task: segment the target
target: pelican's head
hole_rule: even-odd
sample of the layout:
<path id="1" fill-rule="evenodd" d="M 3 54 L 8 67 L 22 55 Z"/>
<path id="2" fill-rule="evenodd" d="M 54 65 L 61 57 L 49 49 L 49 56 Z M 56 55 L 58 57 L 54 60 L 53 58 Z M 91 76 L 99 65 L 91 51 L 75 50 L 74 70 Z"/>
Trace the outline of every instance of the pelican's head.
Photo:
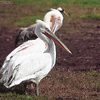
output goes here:
<path id="1" fill-rule="evenodd" d="M 64 10 L 63 8 L 59 7 L 56 9 L 50 9 L 54 11 L 52 12 L 54 12 L 52 16 L 51 15 L 52 28 L 51 28 L 53 33 L 55 33 L 59 28 L 60 30 L 60 26 L 61 27 L 63 22 L 63 18 L 62 13 L 64 13 L 67 17 L 68 15 Z M 54 15 L 55 15 L 55 16 L 54 17 Z"/>
<path id="2" fill-rule="evenodd" d="M 61 12 L 62 13 L 63 13 L 67 16 L 69 16 L 64 10 L 63 8 L 59 7 L 56 9 Z"/>
<path id="3" fill-rule="evenodd" d="M 35 34 L 40 38 L 48 43 L 49 43 L 49 38 L 45 35 L 41 33 L 45 30 L 45 28 L 51 31 L 51 30 L 48 24 L 41 20 L 36 20 L 36 25 Z M 42 29 L 42 30 L 41 31 L 41 29 Z"/>
<path id="4" fill-rule="evenodd" d="M 59 7 L 57 9 L 58 11 L 63 12 L 65 10 L 63 8 Z"/>
<path id="5" fill-rule="evenodd" d="M 47 24 L 44 22 L 40 20 L 37 20 L 36 23 L 37 23 L 36 26 L 36 32 L 37 36 L 41 38 L 41 39 L 46 41 L 48 44 L 51 38 L 57 45 L 58 45 L 62 48 L 67 51 L 71 54 L 72 54 L 70 50 L 66 47 L 64 43 L 60 41 L 58 37 L 54 34 L 53 33 L 48 25 L 49 24 Z"/>

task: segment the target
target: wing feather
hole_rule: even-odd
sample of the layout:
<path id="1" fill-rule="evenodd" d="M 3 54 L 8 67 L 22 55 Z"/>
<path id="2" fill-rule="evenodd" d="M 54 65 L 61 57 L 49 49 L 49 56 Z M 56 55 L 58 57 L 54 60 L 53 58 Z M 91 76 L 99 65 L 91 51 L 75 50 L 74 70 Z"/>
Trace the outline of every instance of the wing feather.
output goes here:
<path id="1" fill-rule="evenodd" d="M 0 73 L 4 73 L 3 74 L 7 71 L 5 70 L 8 70 L 8 66 L 12 66 L 12 62 L 11 60 L 12 58 L 14 63 L 16 60 L 17 59 L 18 59 L 19 56 L 21 58 L 28 55 L 32 53 L 36 54 L 37 53 L 44 52 L 47 48 L 47 47 L 46 43 L 39 38 L 35 39 L 37 40 L 30 40 L 24 43 L 12 51 L 6 58 L 2 67 L 0 71 Z M 17 60 L 17 61 L 15 64 L 17 65 L 21 60 Z"/>
<path id="2" fill-rule="evenodd" d="M 12 67 L 11 68 L 9 64 L 10 71 L 9 68 L 7 71 L 9 72 L 4 74 L 3 75 L 2 79 L 1 79 L 4 84 L 7 88 L 11 87 L 16 84 L 16 85 L 24 81 L 27 81 L 31 79 L 34 79 L 34 81 L 38 80 L 36 79 L 39 75 L 40 77 L 41 75 L 40 80 L 48 74 L 51 69 L 52 63 L 52 59 L 50 54 L 48 53 L 42 53 L 36 54 L 32 53 L 34 54 L 30 54 L 26 56 L 23 56 L 21 59 L 23 60 L 20 61 L 20 59 L 20 57 L 18 57 L 16 61 L 13 63 L 12 63 Z M 14 59 L 10 59 L 13 61 L 9 61 L 12 62 L 14 61 L 12 60 Z M 18 62 L 19 59 L 20 62 Z M 17 65 L 14 63 L 17 63 Z M 5 78 L 6 76 L 6 80 Z M 49 59 L 46 59 L 47 58 Z"/>

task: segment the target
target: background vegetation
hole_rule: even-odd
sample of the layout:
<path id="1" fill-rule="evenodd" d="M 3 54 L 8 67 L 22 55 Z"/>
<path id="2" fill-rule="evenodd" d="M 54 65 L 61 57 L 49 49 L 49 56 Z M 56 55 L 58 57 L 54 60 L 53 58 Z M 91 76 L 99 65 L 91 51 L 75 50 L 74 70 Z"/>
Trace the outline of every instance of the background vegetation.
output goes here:
<path id="1" fill-rule="evenodd" d="M 0 3 L 1 9 L 0 8 L 1 15 L 0 13 L 0 18 L 3 23 L 1 21 L 0 25 L 1 26 L 9 26 L 13 27 L 20 26 L 27 26 L 36 22 L 34 21 L 37 19 L 43 19 L 43 15 L 44 16 L 46 12 L 50 10 L 50 8 L 56 8 L 60 6 L 66 9 L 64 10 L 71 16 L 65 20 L 69 21 L 73 21 L 85 19 L 98 20 L 100 19 L 100 15 L 99 11 L 100 7 L 100 1 L 98 0 L 47 0 L 49 1 L 45 0 L 37 0 L 39 1 L 33 0 L 13 0 L 11 3 L 7 4 L 6 4 L 2 2 Z M 4 7 L 5 5 L 5 9 Z"/>

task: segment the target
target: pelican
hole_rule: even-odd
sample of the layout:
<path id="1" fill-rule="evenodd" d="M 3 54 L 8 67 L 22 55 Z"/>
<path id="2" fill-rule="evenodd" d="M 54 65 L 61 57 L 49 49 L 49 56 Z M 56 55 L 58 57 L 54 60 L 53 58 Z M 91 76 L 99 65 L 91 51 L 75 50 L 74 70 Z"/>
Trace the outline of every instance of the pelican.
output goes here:
<path id="1" fill-rule="evenodd" d="M 45 49 L 40 52 L 41 51 L 37 49 L 39 49 L 34 42 L 36 41 L 34 40 L 32 41 L 33 43 L 34 48 L 32 53 L 28 52 L 29 50 L 29 46 L 21 45 L 11 52 L 6 58 L 2 67 L 0 71 L 3 75 L 0 81 L 6 88 L 10 88 L 21 83 L 30 81 L 35 83 L 36 85 L 36 94 L 39 95 L 39 90 L 38 86 L 40 82 L 51 70 L 54 66 L 56 61 L 56 47 L 55 43 L 59 45 L 62 48 L 70 53 L 72 53 L 71 52 L 57 37 L 52 31 L 50 28 L 50 26 L 46 23 L 40 20 L 37 20 L 36 23 L 35 34 L 36 32 L 37 37 L 41 39 L 45 44 Z M 59 24 L 59 19 L 56 19 L 55 25 Z M 25 50 L 27 50 L 28 48 L 28 50 L 25 55 Z M 35 52 L 34 50 L 35 48 Z M 24 51 L 24 55 L 23 53 Z"/>
<path id="2" fill-rule="evenodd" d="M 63 18 L 62 13 L 64 13 L 67 17 L 68 15 L 64 10 L 63 8 L 59 7 L 56 9 L 51 8 L 51 11 L 47 12 L 45 15 L 43 21 L 44 19 L 44 23 L 45 21 L 50 27 L 54 34 L 60 27 L 61 27 L 63 22 Z M 34 24 L 30 26 L 25 28 L 21 28 L 19 29 L 19 33 L 15 41 L 15 47 L 17 45 L 20 40 L 26 40 L 24 41 L 34 39 L 38 38 L 37 37 L 35 34 L 35 32 L 36 24 Z M 58 27 L 55 31 L 54 27 L 54 23 L 56 18 L 58 18 L 58 16 L 60 21 L 61 19 L 60 23 L 61 22 L 58 26 Z"/>

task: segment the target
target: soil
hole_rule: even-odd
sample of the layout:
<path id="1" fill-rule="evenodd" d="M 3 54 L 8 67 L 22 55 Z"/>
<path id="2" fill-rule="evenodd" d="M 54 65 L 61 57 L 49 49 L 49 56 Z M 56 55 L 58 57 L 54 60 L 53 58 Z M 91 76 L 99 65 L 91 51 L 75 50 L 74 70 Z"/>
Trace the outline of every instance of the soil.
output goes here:
<path id="1" fill-rule="evenodd" d="M 100 72 L 100 20 L 95 21 L 91 20 L 85 20 L 81 22 L 80 21 L 65 23 L 64 23 L 62 28 L 58 31 L 56 35 L 63 41 L 72 52 L 72 55 L 66 52 L 57 46 L 57 59 L 56 64 L 52 71 L 49 74 L 54 73 L 60 70 L 62 71 L 62 70 L 67 72 L 68 71 L 85 71 L 83 72 L 92 71 L 96 71 Z M 0 27 L 0 67 L 1 67 L 4 61 L 6 56 L 15 48 L 14 42 L 16 38 L 17 34 L 18 36 L 18 31 L 19 27 L 15 28 Z M 10 90 L 6 90 L 5 86 L 4 88 L 3 86 L 2 91 L 3 92 L 9 91 Z M 43 84 L 42 85 L 41 83 L 40 88 L 42 88 Z M 19 92 L 23 92 L 24 87 L 23 89 L 22 87 L 22 91 Z M 47 89 L 43 90 L 46 91 L 46 90 Z"/>

